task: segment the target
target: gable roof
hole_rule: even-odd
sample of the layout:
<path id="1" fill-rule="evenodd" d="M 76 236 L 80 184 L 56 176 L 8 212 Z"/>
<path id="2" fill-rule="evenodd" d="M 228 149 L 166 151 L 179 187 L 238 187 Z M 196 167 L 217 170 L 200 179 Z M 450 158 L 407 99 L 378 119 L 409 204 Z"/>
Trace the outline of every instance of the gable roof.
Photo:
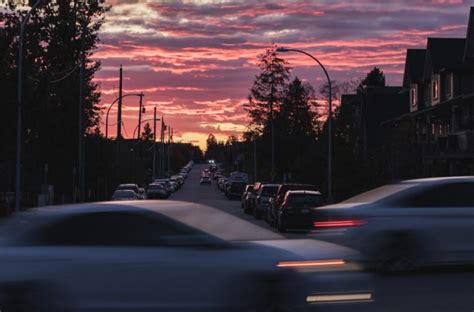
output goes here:
<path id="1" fill-rule="evenodd" d="M 471 7 L 470 10 L 469 20 L 467 29 L 466 40 L 464 55 L 464 62 L 468 64 L 474 64 L 474 7 Z"/>
<path id="2" fill-rule="evenodd" d="M 428 38 L 427 51 L 425 60 L 424 79 L 430 81 L 432 73 L 438 73 L 445 68 L 453 69 L 462 67 L 463 64 L 466 39 L 462 38 Z"/>
<path id="3" fill-rule="evenodd" d="M 421 82 L 423 78 L 424 69 L 426 53 L 427 49 L 408 49 L 406 56 L 405 68 L 403 82 L 403 87 L 408 88 L 410 87 L 410 84 L 415 83 Z"/>

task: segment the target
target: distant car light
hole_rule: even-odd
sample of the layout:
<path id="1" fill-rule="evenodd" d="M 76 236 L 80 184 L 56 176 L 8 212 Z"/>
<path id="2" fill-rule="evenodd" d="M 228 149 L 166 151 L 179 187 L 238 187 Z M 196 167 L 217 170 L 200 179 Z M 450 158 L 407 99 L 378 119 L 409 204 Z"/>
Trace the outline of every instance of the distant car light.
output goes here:
<path id="1" fill-rule="evenodd" d="M 367 222 L 363 220 L 359 220 L 355 219 L 353 220 L 346 220 L 326 221 L 317 221 L 313 223 L 313 226 L 317 228 L 328 228 L 341 227 L 345 227 L 360 226 L 366 224 Z"/>

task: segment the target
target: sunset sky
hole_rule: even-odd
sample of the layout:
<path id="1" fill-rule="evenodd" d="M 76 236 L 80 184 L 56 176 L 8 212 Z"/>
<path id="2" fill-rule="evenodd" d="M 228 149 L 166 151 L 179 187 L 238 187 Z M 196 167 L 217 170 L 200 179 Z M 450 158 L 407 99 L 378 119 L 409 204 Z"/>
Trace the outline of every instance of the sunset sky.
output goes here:
<path id="1" fill-rule="evenodd" d="M 246 102 L 253 79 L 258 72 L 256 66 L 257 55 L 272 44 L 302 49 L 313 54 L 323 62 L 334 80 L 345 81 L 363 76 L 375 65 L 385 72 L 389 86 L 401 84 L 406 48 L 425 48 L 427 37 L 465 37 L 470 1 L 452 0 L 401 0 L 379 1 L 357 0 L 271 1 L 227 1 L 185 0 L 181 1 L 133 0 L 107 0 L 112 7 L 106 16 L 106 22 L 101 31 L 102 44 L 94 56 L 102 62 L 102 69 L 95 78 L 101 85 L 103 106 L 107 106 L 118 94 L 118 72 L 120 63 L 124 69 L 124 93 L 144 91 L 147 110 L 144 119 L 153 118 L 153 106 L 176 131 L 175 140 L 203 145 L 209 133 L 213 133 L 221 140 L 232 134 L 240 135 L 248 121 L 241 105 Z M 285 55 L 293 68 L 292 73 L 310 82 L 317 90 L 324 77 L 320 69 L 310 60 L 301 55 Z M 138 98 L 129 97 L 124 100 L 125 137 L 130 137 L 137 123 Z M 117 123 L 114 109 L 110 116 L 109 124 Z M 116 127 L 109 127 L 109 134 L 116 135 Z"/>

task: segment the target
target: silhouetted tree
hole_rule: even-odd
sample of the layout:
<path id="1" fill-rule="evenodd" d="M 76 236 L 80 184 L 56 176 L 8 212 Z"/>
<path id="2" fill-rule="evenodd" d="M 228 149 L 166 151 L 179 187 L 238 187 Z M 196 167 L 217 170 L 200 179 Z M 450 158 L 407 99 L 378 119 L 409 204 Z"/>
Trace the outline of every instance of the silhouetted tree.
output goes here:
<path id="1" fill-rule="evenodd" d="M 144 129 L 141 135 L 141 138 L 144 140 L 148 141 L 152 141 L 154 137 L 153 131 L 149 123 L 147 123 L 144 125 Z"/>
<path id="2" fill-rule="evenodd" d="M 271 113 L 279 111 L 281 103 L 287 89 L 290 71 L 287 61 L 279 57 L 276 52 L 276 46 L 271 47 L 262 54 L 258 56 L 258 65 L 260 72 L 255 78 L 248 100 L 248 103 L 244 104 L 244 109 L 248 112 L 251 122 L 251 124 L 260 128 L 267 126 Z"/>
<path id="3" fill-rule="evenodd" d="M 95 137 L 99 134 L 100 116 L 100 93 L 98 84 L 93 81 L 94 75 L 100 67 L 100 62 L 93 60 L 91 56 L 99 41 L 98 32 L 103 23 L 103 16 L 107 9 L 103 1 L 46 1 L 33 13 L 25 30 L 23 71 L 24 75 L 23 104 L 23 144 L 24 150 L 23 169 L 30 174 L 24 177 L 24 190 L 37 191 L 44 180 L 42 171 L 47 163 L 49 175 L 48 183 L 55 185 L 55 194 L 72 193 L 71 181 L 77 166 L 79 114 L 79 62 L 81 54 L 85 55 L 84 91 L 85 99 L 82 111 L 86 136 Z M 0 163 L 11 163 L 14 158 L 17 106 L 16 96 L 18 35 L 19 25 L 27 10 L 16 1 L 11 1 L 0 10 L 1 27 L 0 32 L 0 94 L 2 94 L 2 114 L 0 114 L 0 137 L 2 137 Z M 86 175 L 93 178 L 96 173 L 89 170 Z"/>
<path id="4" fill-rule="evenodd" d="M 375 67 L 366 75 L 366 76 L 360 83 L 357 89 L 357 92 L 360 93 L 364 91 L 367 87 L 382 87 L 386 85 L 385 76 L 383 72 L 379 68 Z"/>

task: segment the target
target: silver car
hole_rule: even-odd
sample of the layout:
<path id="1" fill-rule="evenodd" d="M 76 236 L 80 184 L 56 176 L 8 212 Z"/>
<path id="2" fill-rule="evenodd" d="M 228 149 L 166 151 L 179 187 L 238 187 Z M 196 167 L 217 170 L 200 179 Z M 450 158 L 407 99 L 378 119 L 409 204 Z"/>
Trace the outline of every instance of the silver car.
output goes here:
<path id="1" fill-rule="evenodd" d="M 279 235 L 216 209 L 186 202 L 137 201 L 133 203 L 99 203 L 34 209 L 16 215 L 0 226 L 0 306 L 7 311 L 55 311 L 59 310 L 90 311 L 227 311 L 266 311 L 275 307 L 306 307 L 308 294 L 304 277 L 307 273 L 298 273 L 288 268 L 300 262 L 304 265 L 316 255 L 322 255 L 314 240 L 283 240 Z"/>
<path id="2" fill-rule="evenodd" d="M 351 198 L 339 204 L 314 209 L 314 226 L 316 237 L 341 244 L 359 251 L 362 255 L 361 260 L 371 268 L 383 271 L 399 271 L 416 269 L 421 267 L 465 263 L 474 264 L 474 177 L 447 177 L 411 180 L 384 186 Z"/>

